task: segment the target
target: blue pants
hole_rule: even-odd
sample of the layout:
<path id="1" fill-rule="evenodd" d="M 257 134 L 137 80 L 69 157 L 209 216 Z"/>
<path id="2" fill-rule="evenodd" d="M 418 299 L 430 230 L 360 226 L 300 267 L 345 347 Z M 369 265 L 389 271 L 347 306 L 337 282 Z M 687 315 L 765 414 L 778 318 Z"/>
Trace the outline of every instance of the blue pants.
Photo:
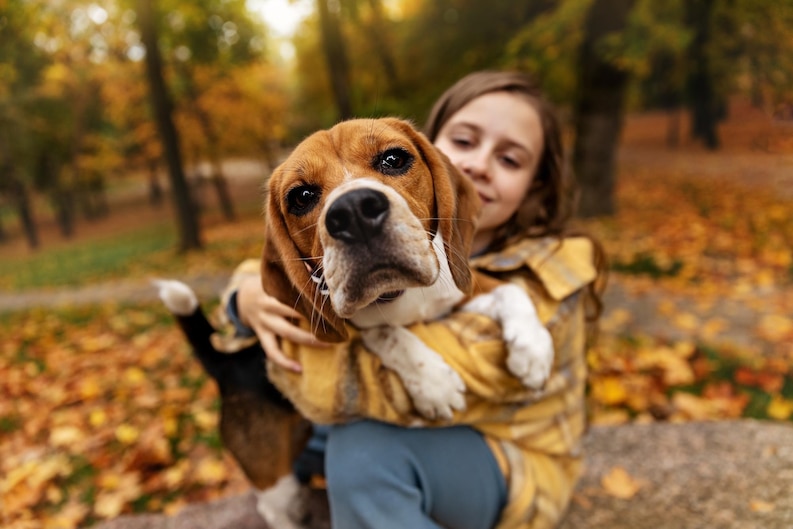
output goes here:
<path id="1" fill-rule="evenodd" d="M 496 524 L 506 500 L 506 483 L 493 455 L 480 433 L 465 426 L 431 429 L 409 429 L 372 421 L 362 421 L 333 427 L 329 431 L 325 464 L 333 529 L 436 529 L 442 527 L 449 529 L 491 529 Z"/>

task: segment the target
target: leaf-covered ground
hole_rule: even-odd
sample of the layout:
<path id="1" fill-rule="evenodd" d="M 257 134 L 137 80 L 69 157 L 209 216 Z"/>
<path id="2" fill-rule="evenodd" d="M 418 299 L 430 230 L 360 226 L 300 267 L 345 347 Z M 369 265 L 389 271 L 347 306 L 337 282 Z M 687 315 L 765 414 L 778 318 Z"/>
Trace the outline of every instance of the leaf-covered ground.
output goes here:
<path id="1" fill-rule="evenodd" d="M 708 153 L 695 148 L 668 150 L 642 144 L 639 132 L 622 152 L 618 190 L 619 213 L 615 217 L 587 222 L 586 227 L 603 241 L 611 266 L 611 283 L 627 296 L 643 296 L 654 301 L 655 313 L 638 315 L 618 305 L 610 307 L 602 323 L 603 333 L 590 354 L 590 408 L 594 421 L 719 419 L 745 416 L 785 420 L 793 415 L 793 125 L 782 123 L 758 131 L 750 120 L 733 122 L 725 131 L 727 152 Z M 644 127 L 658 127 L 662 124 L 650 117 Z M 645 318 L 639 325 L 629 325 L 630 319 Z M 652 327 L 653 334 L 635 331 Z"/>
<path id="2" fill-rule="evenodd" d="M 590 370 L 589 407 L 593 422 L 668 421 L 754 417 L 789 421 L 793 415 L 793 196 L 779 184 L 780 166 L 793 168 L 793 144 L 788 150 L 784 136 L 773 136 L 776 152 L 736 149 L 715 155 L 689 148 L 672 151 L 647 147 L 634 137 L 622 152 L 618 195 L 620 213 L 613 218 L 585 223 L 602 240 L 612 263 L 612 283 L 627 296 L 652 295 L 655 305 L 649 317 L 671 330 L 667 335 L 624 324 L 640 317 L 618 306 L 608 307 L 600 338 L 588 355 Z M 7 528 L 73 528 L 134 511 L 174 512 L 187 503 L 206 500 L 248 488 L 244 478 L 219 443 L 217 432 L 218 395 L 160 305 L 107 304 L 85 308 L 36 310 L 1 316 L 0 334 L 0 525 Z M 233 266 L 240 258 L 258 253 L 258 218 L 209 228 L 210 264 L 193 255 L 174 269 L 172 253 L 160 252 L 125 272 L 142 278 L 163 271 L 187 274 Z M 729 340 L 737 317 L 749 315 L 742 341 Z"/>
<path id="3" fill-rule="evenodd" d="M 0 477 L 3 528 L 75 527 L 125 512 L 146 511 L 173 511 L 186 503 L 207 500 L 234 490 L 245 490 L 246 482 L 221 448 L 216 428 L 218 404 L 215 386 L 209 382 L 169 320 L 158 307 L 105 306 L 66 311 L 34 311 L 5 317 L 0 366 Z"/>

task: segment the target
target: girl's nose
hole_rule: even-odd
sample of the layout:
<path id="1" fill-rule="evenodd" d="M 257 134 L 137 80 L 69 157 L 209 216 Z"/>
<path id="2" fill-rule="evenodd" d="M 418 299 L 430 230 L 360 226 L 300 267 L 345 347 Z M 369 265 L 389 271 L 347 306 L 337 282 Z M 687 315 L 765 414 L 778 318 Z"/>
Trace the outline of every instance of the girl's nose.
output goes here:
<path id="1" fill-rule="evenodd" d="M 463 160 L 462 167 L 463 172 L 470 178 L 475 181 L 481 179 L 486 179 L 489 177 L 489 173 L 487 161 L 487 157 L 480 153 L 472 152 Z"/>

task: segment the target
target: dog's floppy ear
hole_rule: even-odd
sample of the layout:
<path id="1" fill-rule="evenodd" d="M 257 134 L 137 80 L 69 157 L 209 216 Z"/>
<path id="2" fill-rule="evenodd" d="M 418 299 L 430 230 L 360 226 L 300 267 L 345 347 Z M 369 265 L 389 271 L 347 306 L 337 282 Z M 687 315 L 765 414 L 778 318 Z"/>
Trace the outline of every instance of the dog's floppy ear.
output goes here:
<path id="1" fill-rule="evenodd" d="M 432 174 L 436 209 L 438 220 L 438 229 L 443 238 L 444 248 L 456 286 L 467 295 L 471 292 L 472 282 L 468 261 L 476 226 L 476 220 L 480 206 L 479 197 L 472 182 L 458 171 L 447 157 L 436 148 L 425 135 L 418 131 L 408 122 L 400 121 L 400 126 L 407 132 L 422 155 Z"/>
<path id="2" fill-rule="evenodd" d="M 333 342 L 345 341 L 349 336 L 344 322 L 331 308 L 331 303 L 318 292 L 318 286 L 312 279 L 302 256 L 289 234 L 279 204 L 279 198 L 271 186 L 267 196 L 265 211 L 265 241 L 261 265 L 261 273 L 262 285 L 265 291 L 283 303 L 296 309 L 309 320 L 312 332 L 322 341 Z M 278 178 L 278 168 L 270 178 Z"/>

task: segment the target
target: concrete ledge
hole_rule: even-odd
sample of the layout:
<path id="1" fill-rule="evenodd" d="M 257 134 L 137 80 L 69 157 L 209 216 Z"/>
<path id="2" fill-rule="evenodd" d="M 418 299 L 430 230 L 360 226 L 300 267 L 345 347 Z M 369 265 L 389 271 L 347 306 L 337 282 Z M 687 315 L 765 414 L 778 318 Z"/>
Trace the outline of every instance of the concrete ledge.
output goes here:
<path id="1" fill-rule="evenodd" d="M 233 496 L 207 503 L 191 505 L 183 509 L 176 516 L 154 515 L 127 515 L 95 525 L 92 529 L 278 529 L 269 527 L 257 512 L 256 507 L 256 500 L 252 492 L 241 495 Z"/>
<path id="2" fill-rule="evenodd" d="M 674 424 L 631 425 L 593 428 L 586 439 L 587 468 L 562 529 L 793 529 L 793 424 L 745 420 L 740 421 Z M 616 466 L 622 466 L 642 487 L 629 499 L 619 499 L 607 493 L 601 481 Z"/>

